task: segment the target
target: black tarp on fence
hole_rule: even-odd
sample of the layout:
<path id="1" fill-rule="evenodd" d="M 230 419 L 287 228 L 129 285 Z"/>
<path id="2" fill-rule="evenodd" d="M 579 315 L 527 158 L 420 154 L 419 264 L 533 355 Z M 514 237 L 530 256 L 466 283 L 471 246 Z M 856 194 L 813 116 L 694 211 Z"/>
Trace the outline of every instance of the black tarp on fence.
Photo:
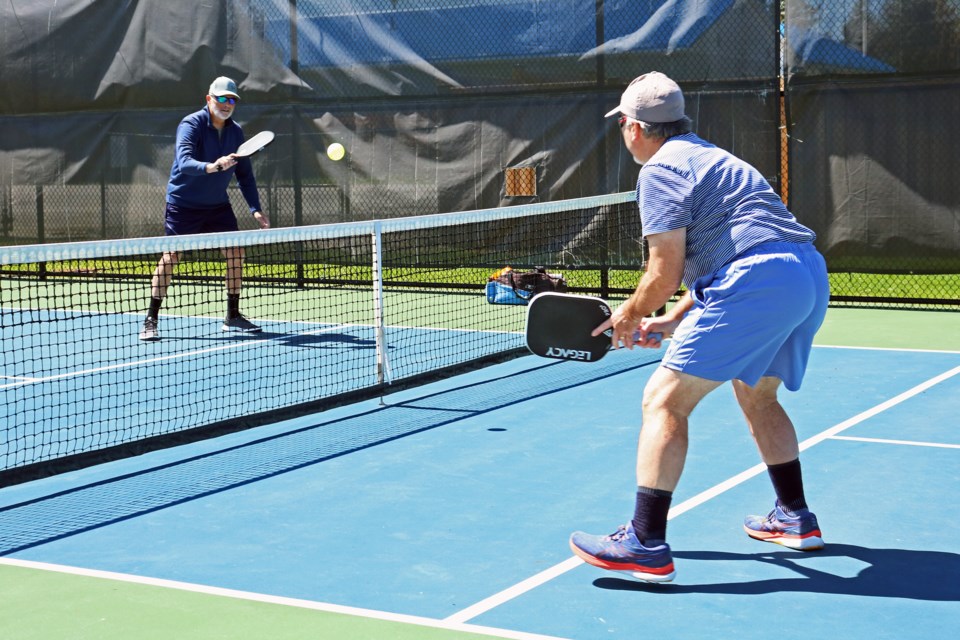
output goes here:
<path id="1" fill-rule="evenodd" d="M 633 189 L 637 168 L 622 148 L 615 126 L 602 118 L 632 77 L 655 68 L 676 78 L 684 88 L 697 133 L 755 164 L 789 200 L 798 218 L 815 229 L 833 271 L 934 273 L 957 279 L 960 250 L 960 200 L 952 162 L 960 63 L 960 18 L 957 3 L 944 0 L 519 0 L 225 0 L 214 2 L 11 0 L 0 8 L 0 242 L 9 244 L 162 234 L 163 191 L 170 165 L 175 128 L 180 118 L 201 106 L 210 79 L 223 73 L 237 79 L 243 99 L 236 117 L 247 131 L 274 129 L 279 140 L 255 161 L 261 190 L 275 224 L 291 225 L 433 213 L 551 200 Z M 507 169 L 530 168 L 536 181 L 526 196 L 508 192 Z M 346 160 L 334 164 L 323 151 L 334 140 L 347 147 Z M 950 283 L 935 297 L 951 305 Z"/>

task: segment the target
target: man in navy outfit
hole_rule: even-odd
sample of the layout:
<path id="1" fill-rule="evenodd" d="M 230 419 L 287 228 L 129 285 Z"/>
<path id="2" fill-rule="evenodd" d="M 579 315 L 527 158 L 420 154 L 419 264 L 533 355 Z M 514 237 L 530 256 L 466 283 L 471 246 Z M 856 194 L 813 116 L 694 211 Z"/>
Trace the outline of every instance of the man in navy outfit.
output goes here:
<path id="1" fill-rule="evenodd" d="M 250 159 L 237 157 L 235 153 L 244 140 L 243 130 L 232 118 L 240 98 L 234 80 L 220 76 L 210 86 L 204 108 L 185 117 L 177 128 L 175 153 L 166 194 L 165 229 L 166 235 L 176 235 L 236 231 L 239 227 L 226 190 L 234 174 L 251 213 L 262 229 L 269 228 L 269 221 L 262 210 Z M 261 329 L 240 314 L 239 305 L 242 279 L 243 249 L 238 247 L 224 249 L 226 264 L 227 309 L 222 331 L 257 332 Z M 158 322 L 159 310 L 167 293 L 178 258 L 176 251 L 163 254 L 154 272 L 151 284 L 151 304 L 139 336 L 140 340 L 151 341 L 159 340 Z"/>

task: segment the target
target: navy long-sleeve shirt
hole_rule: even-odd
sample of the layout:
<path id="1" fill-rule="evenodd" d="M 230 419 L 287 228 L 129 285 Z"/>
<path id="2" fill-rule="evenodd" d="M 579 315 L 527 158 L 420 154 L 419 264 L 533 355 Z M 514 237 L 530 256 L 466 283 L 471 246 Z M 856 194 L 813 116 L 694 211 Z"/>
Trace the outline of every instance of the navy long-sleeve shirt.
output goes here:
<path id="1" fill-rule="evenodd" d="M 207 174 L 205 168 L 221 157 L 235 152 L 245 138 L 241 127 L 230 118 L 226 121 L 222 130 L 218 131 L 213 125 L 209 111 L 206 107 L 183 118 L 177 129 L 175 153 L 167 189 L 166 202 L 180 206 L 203 209 L 216 207 L 229 203 L 227 188 L 235 172 L 242 193 L 252 213 L 261 209 L 257 186 L 249 158 L 240 158 L 234 167 L 225 171 Z"/>

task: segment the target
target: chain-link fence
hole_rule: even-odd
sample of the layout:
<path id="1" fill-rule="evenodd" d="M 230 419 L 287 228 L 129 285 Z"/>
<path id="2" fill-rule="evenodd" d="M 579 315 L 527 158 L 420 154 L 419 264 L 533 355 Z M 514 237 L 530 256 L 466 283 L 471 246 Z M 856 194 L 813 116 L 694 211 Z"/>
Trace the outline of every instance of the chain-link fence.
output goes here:
<path id="1" fill-rule="evenodd" d="M 789 136 L 791 208 L 819 233 L 818 244 L 828 258 L 832 280 L 832 292 L 835 303 L 871 302 L 903 306 L 928 305 L 956 308 L 960 300 L 960 184 L 953 175 L 953 134 L 960 112 L 956 97 L 960 84 L 960 0 L 789 0 L 785 5 L 786 130 Z"/>
<path id="2" fill-rule="evenodd" d="M 285 226 L 440 213 L 633 190 L 637 169 L 610 121 L 603 118 L 630 79 L 649 70 L 663 71 L 681 83 L 698 134 L 757 166 L 805 224 L 814 228 L 832 271 L 835 302 L 960 307 L 960 184 L 952 177 L 952 137 L 960 61 L 960 0 L 365 0 L 227 0 L 215 3 L 90 3 L 81 9 L 51 0 L 0 6 L 4 61 L 0 81 L 0 244 L 159 235 L 177 122 L 201 106 L 210 80 L 221 73 L 237 79 L 242 99 L 235 116 L 248 133 L 270 128 L 278 140 L 253 160 L 264 206 L 275 226 Z M 348 153 L 337 163 L 324 153 L 331 142 L 342 142 Z M 254 228 L 253 220 L 240 214 L 241 228 Z M 238 192 L 233 194 L 237 211 L 246 211 Z"/>

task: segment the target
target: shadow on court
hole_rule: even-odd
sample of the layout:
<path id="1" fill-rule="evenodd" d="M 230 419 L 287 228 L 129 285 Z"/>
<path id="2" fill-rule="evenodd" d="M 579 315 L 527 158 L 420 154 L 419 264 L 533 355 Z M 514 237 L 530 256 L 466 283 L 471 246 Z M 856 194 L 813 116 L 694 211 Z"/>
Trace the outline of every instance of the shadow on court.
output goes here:
<path id="1" fill-rule="evenodd" d="M 343 346 L 363 348 L 374 348 L 376 344 L 375 340 L 360 338 L 352 335 L 339 333 L 324 333 L 322 334 L 307 334 L 280 336 L 279 334 L 265 334 L 275 339 L 280 344 L 295 347 L 310 347 Z"/>
<path id="2" fill-rule="evenodd" d="M 601 589 L 669 594 L 710 594 L 755 595 L 779 592 L 803 592 L 935 601 L 960 601 L 960 555 L 948 552 L 893 549 L 876 549 L 844 544 L 829 544 L 821 551 L 804 554 L 788 551 L 768 553 L 743 554 L 722 552 L 675 552 L 674 557 L 694 560 L 763 562 L 796 572 L 796 577 L 753 581 L 709 584 L 650 584 L 615 578 L 599 578 L 593 584 Z M 817 558 L 849 558 L 867 565 L 853 577 L 839 576 L 806 565 L 803 560 Z"/>
<path id="3" fill-rule="evenodd" d="M 204 335 L 200 336 L 165 332 L 161 341 L 169 343 L 175 341 L 179 344 L 192 342 L 196 343 L 213 344 L 247 343 L 279 345 L 302 348 L 355 348 L 370 349 L 376 346 L 375 341 L 344 333 L 333 333 L 299 334 L 262 331 L 257 333 L 225 332 L 221 334 Z"/>

